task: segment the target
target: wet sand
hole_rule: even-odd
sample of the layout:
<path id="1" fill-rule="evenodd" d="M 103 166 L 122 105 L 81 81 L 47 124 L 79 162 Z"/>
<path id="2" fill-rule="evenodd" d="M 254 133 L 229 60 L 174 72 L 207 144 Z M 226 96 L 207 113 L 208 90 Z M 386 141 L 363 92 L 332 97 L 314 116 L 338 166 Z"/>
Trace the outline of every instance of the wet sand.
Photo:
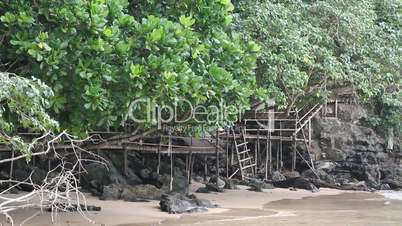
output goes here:
<path id="1" fill-rule="evenodd" d="M 261 209 L 250 209 L 234 208 L 229 211 L 222 214 L 218 214 L 199 216 L 185 216 L 180 219 L 168 220 L 161 225 L 170 226 L 189 226 L 193 225 L 202 226 L 245 226 L 243 225 L 252 226 L 303 225 L 316 226 L 395 226 L 402 225 L 402 201 L 398 200 L 387 200 L 381 194 L 362 192 L 349 192 L 345 193 L 312 197 L 307 197 L 300 199 L 285 199 L 268 203 Z"/>
<path id="2" fill-rule="evenodd" d="M 82 226 L 86 225 L 141 226 L 159 225 L 166 226 L 189 226 L 193 225 L 202 226 L 233 226 L 256 225 L 260 226 L 281 225 L 354 226 L 389 226 L 402 225 L 402 201 L 384 199 L 383 195 L 372 193 L 350 192 L 328 189 L 322 189 L 317 193 L 312 193 L 304 190 L 292 191 L 285 189 L 275 189 L 258 192 L 247 191 L 245 186 L 239 190 L 229 190 L 222 193 L 197 194 L 198 197 L 207 199 L 222 206 L 222 208 L 212 209 L 207 213 L 195 214 L 170 215 L 159 210 L 159 206 L 157 201 L 142 203 L 134 203 L 119 201 L 101 201 L 94 197 L 89 197 L 89 204 L 103 207 L 101 212 L 92 212 L 89 216 L 95 223 L 90 223 L 76 213 L 61 213 L 55 225 L 61 225 Z M 38 216 L 24 225 L 37 226 L 52 225 L 48 213 Z M 26 209 L 13 214 L 19 221 L 34 213 L 33 209 Z M 391 197 L 396 195 L 391 193 L 386 195 Z"/>

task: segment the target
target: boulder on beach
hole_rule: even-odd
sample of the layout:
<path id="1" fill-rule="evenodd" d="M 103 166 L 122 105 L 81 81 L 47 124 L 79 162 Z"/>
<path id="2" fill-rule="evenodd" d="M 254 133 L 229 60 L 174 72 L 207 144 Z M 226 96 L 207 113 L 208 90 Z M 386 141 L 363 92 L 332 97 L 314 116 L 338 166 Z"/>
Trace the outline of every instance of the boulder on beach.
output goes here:
<path id="1" fill-rule="evenodd" d="M 118 185 L 114 184 L 110 184 L 110 185 L 103 186 L 103 190 L 101 195 L 100 198 L 102 200 L 116 200 L 120 199 L 120 198 L 122 191 L 122 187 Z"/>
<path id="2" fill-rule="evenodd" d="M 226 182 L 222 179 L 221 178 L 216 176 L 212 176 L 209 181 L 210 184 L 216 184 L 217 187 L 221 189 L 223 189 L 225 186 Z"/>
<path id="3" fill-rule="evenodd" d="M 173 193 L 171 194 L 163 194 L 160 201 L 160 207 L 162 211 L 167 212 L 171 214 L 190 213 L 199 212 L 205 212 L 209 210 L 206 208 L 216 208 L 220 206 L 218 206 L 213 204 L 209 201 L 204 199 L 199 199 L 194 195 L 185 195 L 178 193 Z"/>
<path id="4" fill-rule="evenodd" d="M 302 189 L 309 190 L 313 192 L 317 192 L 318 190 L 317 186 L 314 184 L 308 179 L 301 177 L 296 177 L 298 178 L 294 178 L 288 179 L 284 181 L 278 181 L 273 183 L 274 186 L 280 188 L 297 188 Z"/>
<path id="5" fill-rule="evenodd" d="M 249 190 L 258 192 L 262 192 L 265 187 L 265 183 L 261 180 L 255 179 L 250 179 L 247 184 L 250 188 Z"/>
<path id="6" fill-rule="evenodd" d="M 271 178 L 273 182 L 283 181 L 287 180 L 285 179 L 287 178 L 278 171 L 274 171 L 272 174 Z"/>

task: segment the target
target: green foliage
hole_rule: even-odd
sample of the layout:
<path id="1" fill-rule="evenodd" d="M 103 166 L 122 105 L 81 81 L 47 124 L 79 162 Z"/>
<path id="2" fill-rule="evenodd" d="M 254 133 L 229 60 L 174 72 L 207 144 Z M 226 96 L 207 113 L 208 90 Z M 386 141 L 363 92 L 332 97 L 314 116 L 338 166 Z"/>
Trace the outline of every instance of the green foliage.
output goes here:
<path id="1" fill-rule="evenodd" d="M 402 46 L 401 25 L 402 5 L 400 1 L 357 0 L 349 1 L 334 0 L 326 1 L 246 1 L 237 2 L 236 30 L 244 30 L 246 40 L 255 40 L 262 48 L 258 61 L 257 76 L 261 85 L 267 88 L 272 97 L 276 98 L 278 103 L 290 104 L 307 96 L 326 96 L 326 90 L 339 86 L 353 86 L 363 99 L 369 99 L 381 95 L 384 89 L 395 82 L 401 76 L 402 58 L 400 50 Z"/>
<path id="2" fill-rule="evenodd" d="M 180 101 L 186 99 L 194 105 L 201 104 L 207 107 L 223 101 L 237 108 L 249 106 L 251 100 L 267 95 L 289 108 L 307 100 L 321 100 L 327 97 L 331 89 L 351 85 L 363 100 L 383 107 L 380 112 L 380 124 L 391 126 L 400 123 L 400 97 L 392 86 L 400 83 L 402 67 L 402 24 L 402 4 L 400 0 L 352 0 L 304 1 L 274 0 L 242 0 L 238 1 L 222 0 L 190 0 L 170 1 L 148 0 L 133 1 L 123 0 L 63 0 L 13 1 L 0 1 L 0 70 L 13 72 L 24 77 L 36 76 L 50 86 L 55 93 L 50 102 L 55 118 L 74 133 L 80 133 L 98 128 L 117 127 L 128 122 L 130 109 L 136 118 L 145 118 L 146 111 L 162 104 L 178 105 L 180 117 L 187 114 L 189 108 Z M 130 108 L 135 99 L 148 99 L 151 105 L 140 105 Z M 140 125 L 145 127 L 154 126 L 148 122 Z"/>
<path id="3" fill-rule="evenodd" d="M 401 132 L 402 114 L 401 98 L 402 48 L 402 2 L 398 0 L 385 1 L 377 0 L 357 0 L 345 1 L 339 0 L 317 1 L 292 1 L 282 0 L 274 1 L 262 0 L 256 1 L 244 0 L 236 2 L 235 29 L 244 31 L 244 41 L 254 40 L 262 49 L 258 59 L 258 66 L 256 72 L 259 85 L 265 88 L 269 95 L 279 103 L 289 107 L 312 98 L 316 101 L 327 96 L 330 89 L 345 86 L 352 86 L 364 102 L 372 104 L 377 107 L 378 118 L 372 120 L 378 127 L 393 128 L 396 133 Z"/>
<path id="4" fill-rule="evenodd" d="M 20 137 L 7 135 L 14 133 L 17 129 L 22 128 L 30 129 L 32 131 L 36 131 L 45 132 L 45 131 L 57 129 L 58 125 L 46 112 L 46 108 L 50 106 L 48 100 L 53 94 L 52 90 L 39 80 L 35 78 L 30 79 L 24 78 L 8 73 L 0 72 L 0 143 L 11 145 L 15 150 L 18 150 L 24 154 L 30 154 L 28 146 Z"/>
<path id="5" fill-rule="evenodd" d="M 376 112 L 378 116 L 370 119 L 374 127 L 380 130 L 389 129 L 387 128 L 392 128 L 394 135 L 398 136 L 402 136 L 402 78 L 399 83 L 389 87 L 383 94 L 373 101 L 375 108 Z"/>
<path id="6" fill-rule="evenodd" d="M 154 104 L 176 103 L 181 99 L 187 99 L 193 104 L 213 105 L 222 99 L 236 107 L 249 105 L 250 98 L 256 88 L 254 73 L 257 46 L 245 44 L 234 34 L 227 32 L 232 16 L 233 5 L 228 1 L 152 1 L 100 0 L 90 1 L 84 0 L 64 1 L 39 0 L 41 1 L 0 1 L 0 38 L 1 42 L 0 51 L 5 57 L 2 61 L 10 65 L 15 62 L 9 70 L 23 76 L 34 75 L 48 84 L 56 92 L 51 102 L 56 119 L 61 122 L 63 128 L 68 128 L 77 133 L 101 127 L 118 126 L 126 122 L 130 104 L 136 99 L 148 98 Z M 139 106 L 134 113 L 137 118 L 142 118 L 147 108 Z"/>

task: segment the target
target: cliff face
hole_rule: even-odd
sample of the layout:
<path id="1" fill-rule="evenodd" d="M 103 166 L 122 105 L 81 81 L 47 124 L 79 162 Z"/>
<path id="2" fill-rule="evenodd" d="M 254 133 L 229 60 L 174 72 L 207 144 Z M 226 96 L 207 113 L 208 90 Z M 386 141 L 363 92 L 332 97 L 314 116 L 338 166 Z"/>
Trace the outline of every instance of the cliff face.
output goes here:
<path id="1" fill-rule="evenodd" d="M 367 116 L 366 112 L 360 105 L 350 105 L 340 104 L 338 118 L 316 118 L 313 124 L 315 144 L 313 148 L 318 160 L 317 163 L 317 170 L 321 180 L 328 184 L 353 189 L 360 189 L 365 190 L 369 188 L 380 189 L 397 189 L 402 188 L 402 155 L 399 145 L 395 146 L 394 150 L 387 150 L 385 140 L 382 134 L 377 134 L 373 129 L 360 125 L 360 120 Z M 308 175 L 310 173 L 304 172 Z"/>

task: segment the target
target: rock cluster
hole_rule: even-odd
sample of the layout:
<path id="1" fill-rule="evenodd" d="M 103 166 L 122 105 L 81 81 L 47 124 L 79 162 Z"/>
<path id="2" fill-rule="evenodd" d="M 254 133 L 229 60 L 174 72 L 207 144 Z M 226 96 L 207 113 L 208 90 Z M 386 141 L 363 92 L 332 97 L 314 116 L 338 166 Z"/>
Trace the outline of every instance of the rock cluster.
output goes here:
<path id="1" fill-rule="evenodd" d="M 108 160 L 108 166 L 106 167 L 102 165 L 93 163 L 85 166 L 86 174 L 82 176 L 81 183 L 82 187 L 90 192 L 94 195 L 99 197 L 104 200 L 117 200 L 119 199 L 132 202 L 150 200 L 159 200 L 162 194 L 170 191 L 170 169 L 166 166 L 161 167 L 161 175 L 154 172 L 148 167 L 143 165 L 142 162 L 134 157 L 130 156 L 130 162 L 131 164 L 125 176 L 122 171 L 117 169 L 116 165 L 120 164 L 112 154 L 108 156 L 103 156 Z M 188 189 L 188 183 L 187 179 L 180 170 L 176 166 L 174 179 L 172 185 L 172 192 L 187 193 Z M 180 165 L 179 161 L 176 165 Z"/>
<path id="2" fill-rule="evenodd" d="M 199 199 L 194 195 L 186 195 L 178 193 L 174 193 L 172 194 L 163 194 L 160 201 L 160 206 L 161 210 L 172 214 L 189 213 L 199 212 L 203 212 L 207 211 L 207 208 L 216 208 L 220 206 L 213 204 L 209 201 L 204 199 Z"/>
<path id="3" fill-rule="evenodd" d="M 362 125 L 360 122 L 366 115 L 360 107 L 356 106 L 340 105 L 341 119 L 324 119 L 318 118 L 313 122 L 314 134 L 317 145 L 314 148 L 317 155 L 318 161 L 316 161 L 316 171 L 323 186 L 353 190 L 392 189 L 402 189 L 402 155 L 400 151 L 396 149 L 392 151 L 386 150 L 386 145 L 384 139 L 372 129 Z M 318 177 L 310 170 L 306 170 L 302 175 L 307 178 L 312 178 L 316 179 Z"/>

